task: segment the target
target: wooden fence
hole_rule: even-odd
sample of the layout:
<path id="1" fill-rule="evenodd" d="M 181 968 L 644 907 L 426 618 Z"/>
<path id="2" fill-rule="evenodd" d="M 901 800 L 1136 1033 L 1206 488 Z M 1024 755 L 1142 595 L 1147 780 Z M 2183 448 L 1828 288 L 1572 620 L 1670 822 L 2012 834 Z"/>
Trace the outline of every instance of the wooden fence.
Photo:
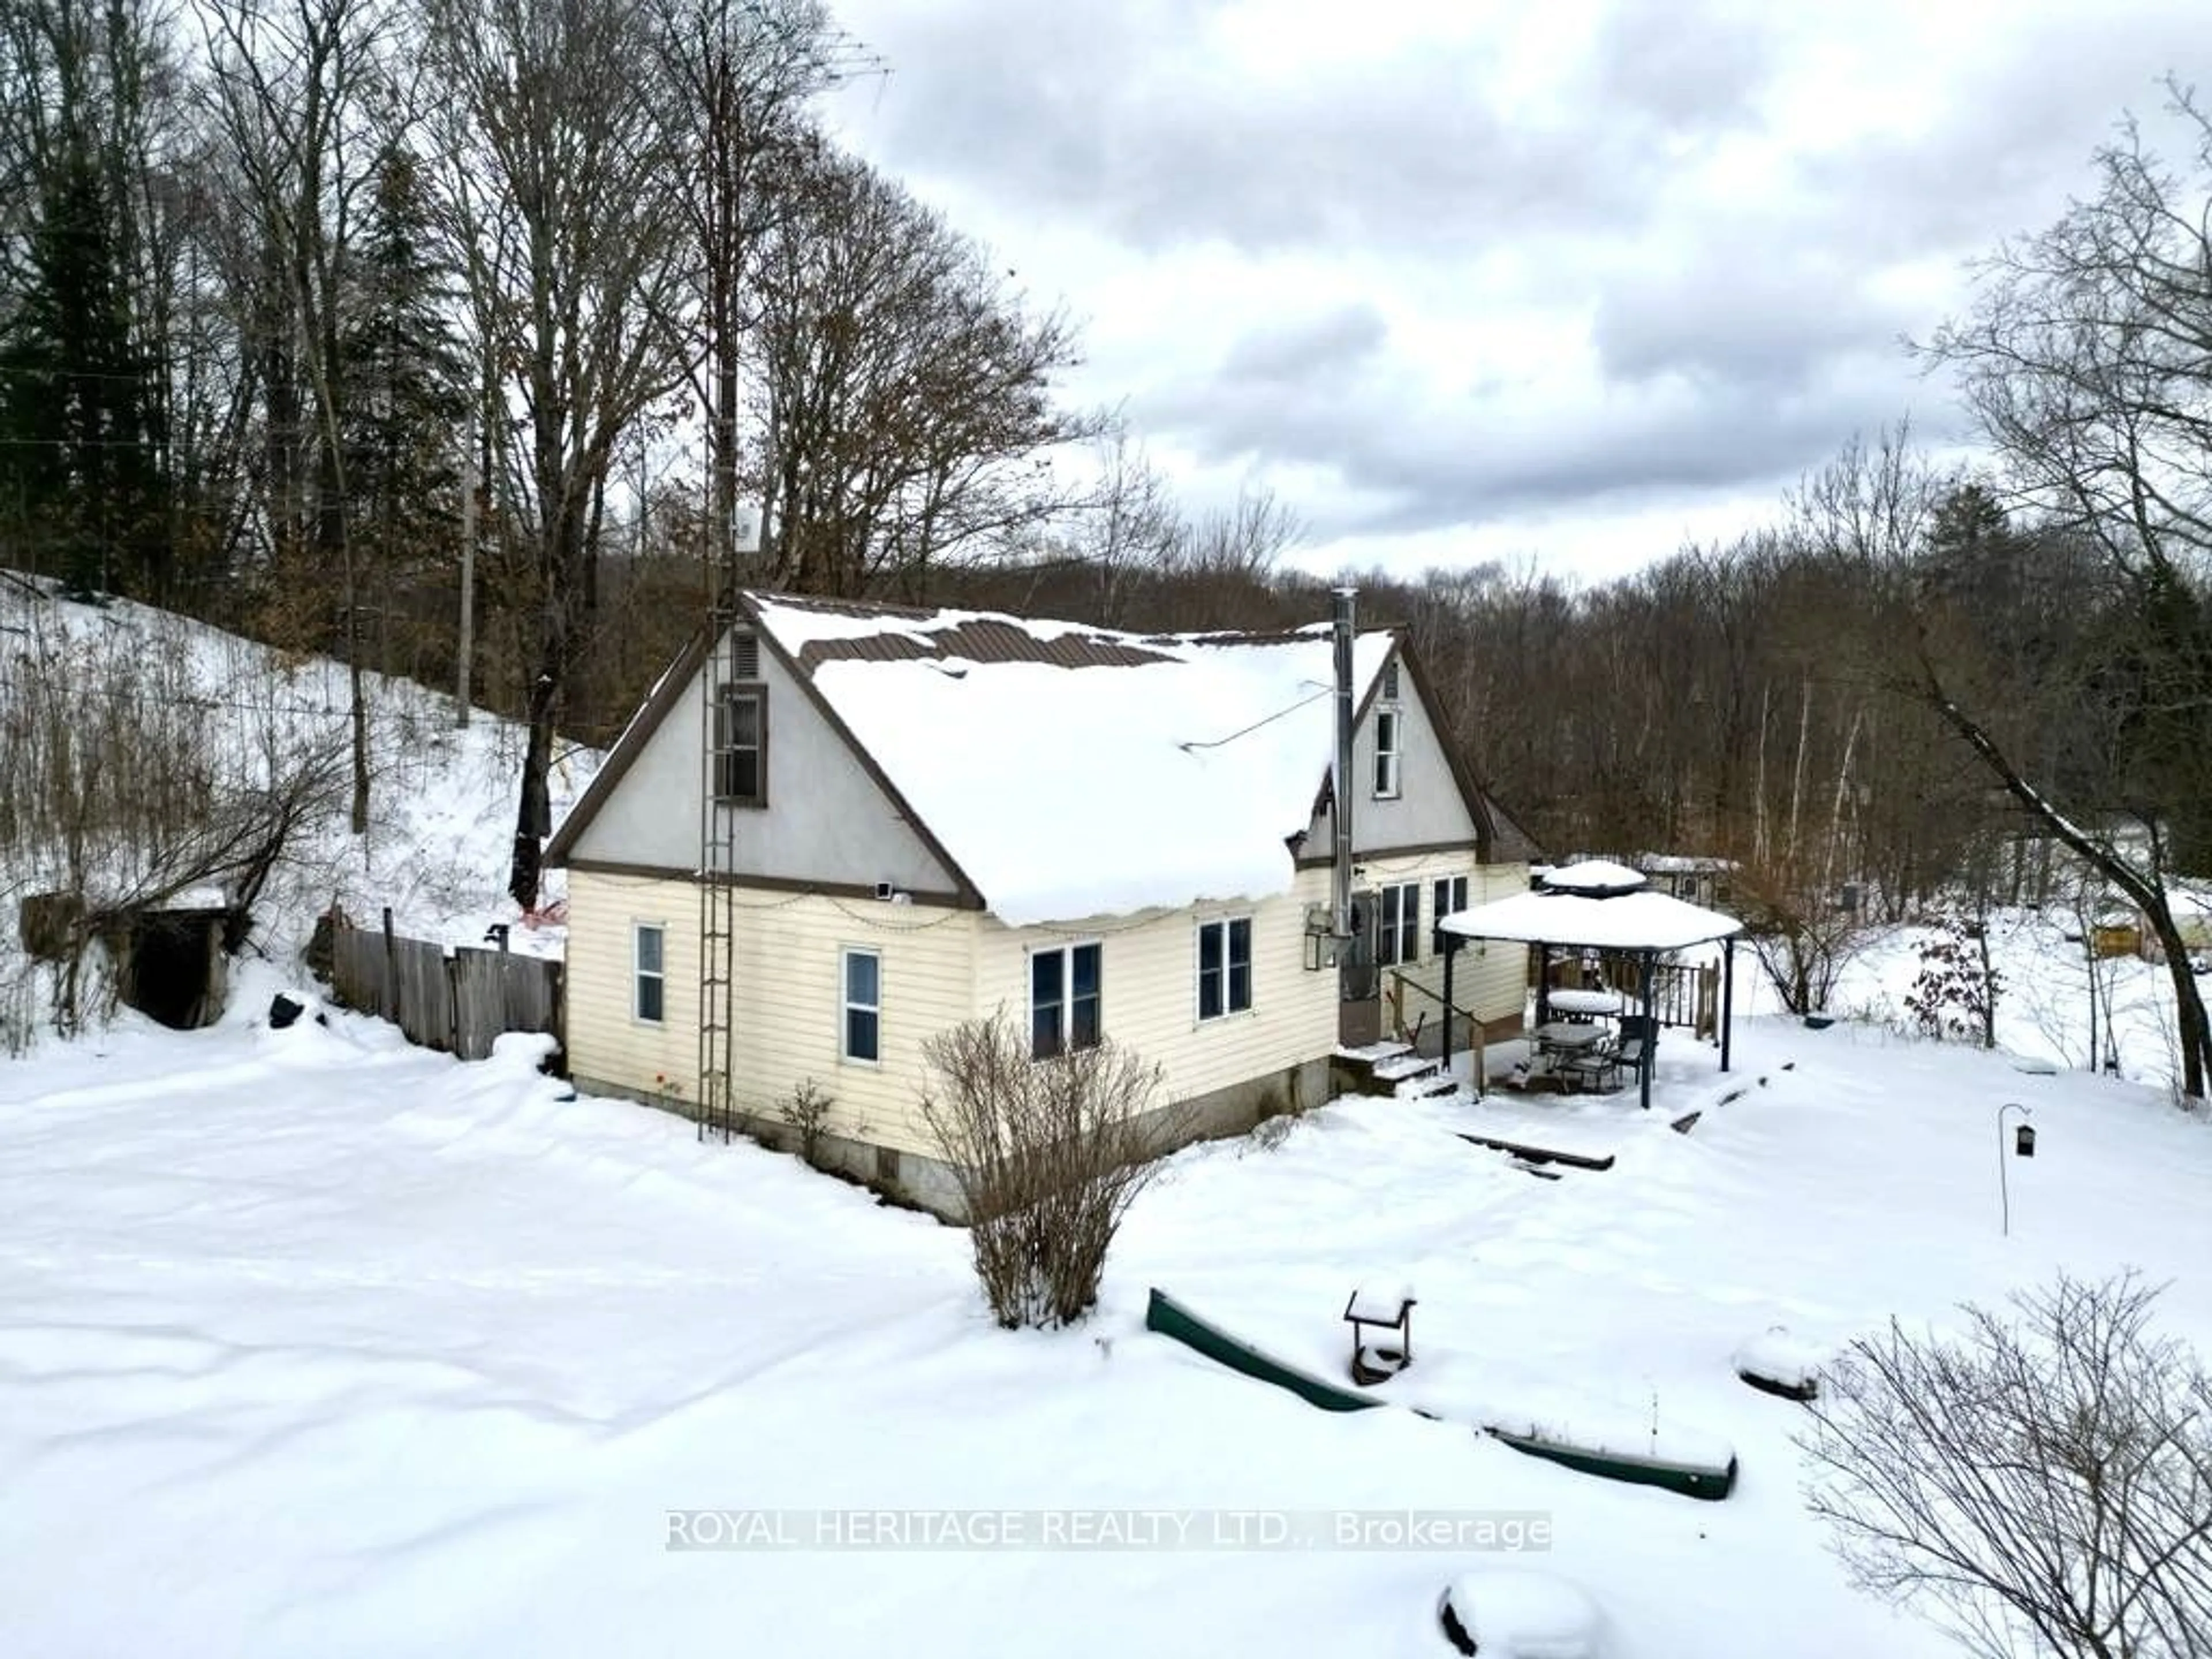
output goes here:
<path id="1" fill-rule="evenodd" d="M 545 1032 L 562 1039 L 561 963 L 489 948 L 454 947 L 450 955 L 441 945 L 395 935 L 387 910 L 382 931 L 358 928 L 341 918 L 333 921 L 331 975 L 338 1001 L 344 1006 L 392 1020 L 412 1042 L 472 1060 L 487 1058 L 497 1036 L 509 1031 Z"/>

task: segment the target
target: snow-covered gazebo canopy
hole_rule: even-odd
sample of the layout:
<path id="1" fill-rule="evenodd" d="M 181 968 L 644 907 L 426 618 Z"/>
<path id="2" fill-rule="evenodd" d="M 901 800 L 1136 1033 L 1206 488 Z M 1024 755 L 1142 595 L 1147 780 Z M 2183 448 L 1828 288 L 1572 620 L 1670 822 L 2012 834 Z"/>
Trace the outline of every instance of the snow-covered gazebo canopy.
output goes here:
<path id="1" fill-rule="evenodd" d="M 1443 933 L 1466 939 L 1514 942 L 1548 949 L 1595 950 L 1634 956 L 1641 963 L 1641 1003 L 1649 1010 L 1654 963 L 1659 955 L 1717 941 L 1723 945 L 1723 985 L 1719 1010 L 1721 1067 L 1729 1069 L 1734 939 L 1745 925 L 1737 918 L 1650 890 L 1644 873 L 1610 861 L 1591 859 L 1546 873 L 1539 889 L 1446 915 L 1436 924 Z M 1647 1064 L 1641 1071 L 1643 1104 L 1649 1107 L 1651 1069 Z"/>

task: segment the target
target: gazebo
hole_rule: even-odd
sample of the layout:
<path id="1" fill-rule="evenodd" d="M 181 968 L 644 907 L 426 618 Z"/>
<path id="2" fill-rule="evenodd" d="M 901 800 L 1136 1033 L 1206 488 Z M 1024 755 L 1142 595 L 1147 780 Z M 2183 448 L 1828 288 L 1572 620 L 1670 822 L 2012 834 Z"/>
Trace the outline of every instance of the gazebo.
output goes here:
<path id="1" fill-rule="evenodd" d="M 1662 954 L 1717 941 L 1723 945 L 1723 983 L 1718 1015 L 1720 1068 L 1726 1073 L 1730 1062 L 1734 941 L 1744 927 L 1739 919 L 1650 890 L 1644 874 L 1611 861 L 1592 860 L 1549 872 L 1537 889 L 1442 917 L 1437 924 L 1445 950 L 1445 1004 L 1449 1010 L 1453 956 L 1469 939 L 1534 945 L 1547 968 L 1552 949 L 1599 950 L 1634 957 L 1639 966 L 1638 1000 L 1647 1018 L 1651 1012 L 1655 963 Z M 1650 1106 L 1652 1066 L 1639 1066 L 1642 1106 Z M 1549 988 L 1547 972 L 1539 977 L 1540 1023 Z M 1446 1062 L 1450 1058 L 1446 1025 Z"/>

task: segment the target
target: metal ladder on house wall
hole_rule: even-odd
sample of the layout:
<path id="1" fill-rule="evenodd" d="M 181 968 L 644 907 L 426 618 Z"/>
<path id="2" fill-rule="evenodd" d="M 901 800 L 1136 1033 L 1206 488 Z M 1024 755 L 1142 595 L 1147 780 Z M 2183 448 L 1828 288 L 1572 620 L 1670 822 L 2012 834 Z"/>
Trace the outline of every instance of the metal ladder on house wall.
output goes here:
<path id="1" fill-rule="evenodd" d="M 703 1142 L 710 1134 L 726 1142 L 735 1135 L 737 1125 L 732 1079 L 736 905 L 735 866 L 735 812 L 720 800 L 732 730 L 720 716 L 724 688 L 738 678 L 737 585 L 733 573 L 726 573 L 718 584 L 710 566 L 708 615 L 713 640 L 706 659 L 702 686 L 702 760 L 699 889 L 698 1134 Z"/>

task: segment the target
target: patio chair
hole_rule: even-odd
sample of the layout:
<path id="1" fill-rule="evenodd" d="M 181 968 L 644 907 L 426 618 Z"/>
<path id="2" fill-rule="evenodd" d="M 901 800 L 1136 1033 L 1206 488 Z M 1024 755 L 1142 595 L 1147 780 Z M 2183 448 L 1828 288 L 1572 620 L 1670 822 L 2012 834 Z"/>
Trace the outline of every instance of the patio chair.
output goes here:
<path id="1" fill-rule="evenodd" d="M 1613 1058 L 1616 1068 L 1634 1073 L 1640 1083 L 1644 1068 L 1650 1064 L 1656 1044 L 1656 1022 L 1653 1016 L 1623 1016 L 1620 1024 L 1620 1036 Z"/>
<path id="2" fill-rule="evenodd" d="M 1621 1064 L 1620 1051 L 1609 1037 L 1575 1054 L 1562 1063 L 1560 1069 L 1565 1077 L 1572 1082 L 1578 1092 L 1584 1087 L 1617 1087 Z"/>

